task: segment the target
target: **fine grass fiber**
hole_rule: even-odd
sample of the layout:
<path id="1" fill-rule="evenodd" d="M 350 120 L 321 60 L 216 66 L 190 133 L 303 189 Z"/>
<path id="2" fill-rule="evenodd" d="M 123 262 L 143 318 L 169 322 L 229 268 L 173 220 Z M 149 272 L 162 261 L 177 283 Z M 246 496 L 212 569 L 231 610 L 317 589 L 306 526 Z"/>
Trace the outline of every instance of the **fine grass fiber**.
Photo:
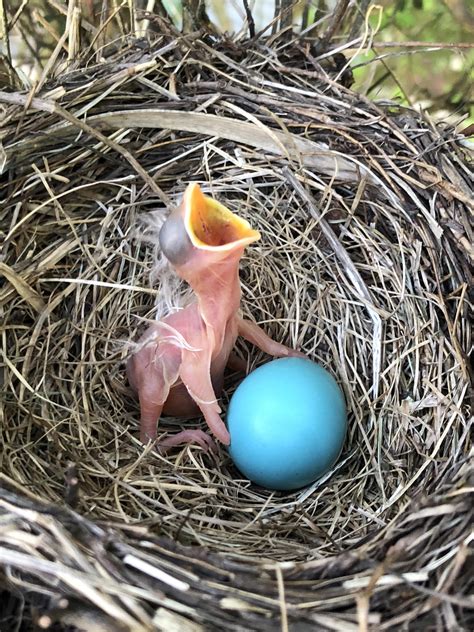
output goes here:
<path id="1" fill-rule="evenodd" d="M 34 93 L 11 88 L 0 93 L 3 174 L 0 181 L 2 385 L 0 477 L 0 585 L 3 589 L 3 629 L 114 630 L 382 630 L 472 630 L 472 450 L 470 436 L 469 298 L 472 257 L 472 144 L 452 127 L 392 102 L 373 103 L 342 85 L 340 67 L 320 63 L 309 48 L 285 39 L 235 41 L 199 33 L 181 35 L 161 20 L 150 44 L 134 39 L 98 61 L 95 54 L 45 79 Z M 241 268 L 243 314 L 259 323 L 273 338 L 299 349 L 331 371 L 344 391 L 349 413 L 349 430 L 343 454 L 332 472 L 309 487 L 292 493 L 270 492 L 243 479 L 222 448 L 217 455 L 189 445 L 161 455 L 138 442 L 138 405 L 125 377 L 125 360 L 148 321 L 184 300 L 186 292 L 159 258 L 155 230 L 191 181 L 251 223 L 263 237 L 247 249 Z M 250 370 L 270 358 L 239 340 L 236 350 Z M 163 417 L 159 436 L 203 424 L 202 418 L 187 421 Z M 223 410 L 243 374 L 227 371 Z"/>

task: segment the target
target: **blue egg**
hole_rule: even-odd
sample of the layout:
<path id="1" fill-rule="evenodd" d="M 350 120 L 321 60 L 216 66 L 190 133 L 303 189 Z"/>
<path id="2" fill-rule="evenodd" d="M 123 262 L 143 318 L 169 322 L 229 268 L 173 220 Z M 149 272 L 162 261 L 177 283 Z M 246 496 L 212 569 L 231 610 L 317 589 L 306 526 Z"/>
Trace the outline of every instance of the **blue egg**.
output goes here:
<path id="1" fill-rule="evenodd" d="M 275 490 L 290 490 L 300 488 L 314 481 L 332 468 L 341 452 L 347 428 L 347 417 L 344 396 L 334 378 L 322 367 L 307 359 L 291 357 L 274 360 L 256 369 L 245 378 L 232 396 L 227 413 L 227 423 L 231 439 L 229 454 L 238 468 L 247 478 L 261 486 Z"/>

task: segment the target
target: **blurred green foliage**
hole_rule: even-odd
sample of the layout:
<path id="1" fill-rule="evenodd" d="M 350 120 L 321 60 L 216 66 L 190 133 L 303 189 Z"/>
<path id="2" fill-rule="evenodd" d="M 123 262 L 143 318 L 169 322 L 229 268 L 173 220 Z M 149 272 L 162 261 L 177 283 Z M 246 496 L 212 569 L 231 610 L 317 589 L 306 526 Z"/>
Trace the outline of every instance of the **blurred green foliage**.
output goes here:
<path id="1" fill-rule="evenodd" d="M 474 14 L 469 3 L 460 1 L 418 0 L 399 0 L 384 3 L 379 27 L 372 50 L 354 59 L 353 68 L 356 79 L 355 88 L 365 91 L 372 98 L 392 98 L 405 104 L 418 105 L 443 118 L 450 116 L 457 120 L 462 115 L 468 115 L 470 122 L 474 121 L 473 87 L 474 83 Z M 372 14 L 369 19 L 370 26 L 375 30 L 379 15 Z M 395 42 L 402 44 L 399 48 L 387 47 Z M 456 47 L 459 43 L 467 46 Z M 437 47 L 429 44 L 442 45 Z"/>

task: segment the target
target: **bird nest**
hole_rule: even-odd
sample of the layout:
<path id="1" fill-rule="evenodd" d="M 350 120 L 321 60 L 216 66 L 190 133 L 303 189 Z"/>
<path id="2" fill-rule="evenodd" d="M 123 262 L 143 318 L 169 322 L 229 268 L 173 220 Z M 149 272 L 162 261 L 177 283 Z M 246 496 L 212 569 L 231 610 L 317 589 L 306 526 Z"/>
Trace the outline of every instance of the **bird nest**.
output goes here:
<path id="1" fill-rule="evenodd" d="M 34 93 L 1 92 L 3 113 L 0 229 L 3 243 L 1 274 L 3 407 L 0 494 L 0 581 L 3 588 L 3 629 L 17 629 L 14 622 L 54 629 L 119 630 L 281 630 L 471 629 L 473 601 L 468 592 L 472 478 L 468 407 L 470 334 L 468 308 L 472 199 L 469 142 L 452 128 L 392 102 L 373 103 L 347 88 L 347 71 L 339 58 L 322 66 L 307 47 L 277 41 L 244 43 L 162 32 L 151 46 L 134 44 L 96 65 L 72 68 Z M 191 180 L 261 231 L 262 240 L 248 248 L 241 264 L 242 310 L 277 340 L 300 349 L 335 375 L 345 393 L 350 426 L 344 450 L 333 471 L 307 488 L 290 493 L 272 492 L 251 484 L 236 470 L 224 448 L 217 455 L 192 445 L 161 454 L 137 441 L 139 406 L 125 378 L 124 361 L 147 322 L 165 309 L 171 283 L 175 301 L 180 290 L 167 269 L 157 267 L 157 250 L 147 217 L 162 218 Z M 250 370 L 269 358 L 239 340 L 237 352 Z M 175 433 L 190 422 L 164 417 L 160 422 L 160 434 Z M 243 374 L 226 373 L 223 409 Z"/>

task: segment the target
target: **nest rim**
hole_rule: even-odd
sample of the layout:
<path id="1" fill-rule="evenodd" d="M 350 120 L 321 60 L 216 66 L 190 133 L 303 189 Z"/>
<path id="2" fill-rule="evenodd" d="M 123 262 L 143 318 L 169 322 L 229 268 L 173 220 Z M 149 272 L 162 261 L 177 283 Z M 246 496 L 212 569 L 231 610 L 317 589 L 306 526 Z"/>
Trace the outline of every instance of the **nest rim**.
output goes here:
<path id="1" fill-rule="evenodd" d="M 1 302 L 10 324 L 5 372 L 6 411 L 0 503 L 21 537 L 6 549 L 1 566 L 9 584 L 25 590 L 30 572 L 39 593 L 74 596 L 59 619 L 77 613 L 77 600 L 100 616 L 152 626 L 147 604 L 161 605 L 157 613 L 209 623 L 264 625 L 262 615 L 342 628 L 363 620 L 384 630 L 397 622 L 422 621 L 433 598 L 459 616 L 472 605 L 461 586 L 468 549 L 470 455 L 466 401 L 469 385 L 467 303 L 468 230 L 467 154 L 459 136 L 409 109 L 388 115 L 380 104 L 365 105 L 360 119 L 346 121 L 323 99 L 317 113 L 331 141 L 325 145 L 314 119 L 315 106 L 306 94 L 311 71 L 295 72 L 293 90 L 299 92 L 295 103 L 274 89 L 274 120 L 268 117 L 268 104 L 256 105 L 260 91 L 249 81 L 247 100 L 239 93 L 239 108 L 229 106 L 225 93 L 205 106 L 204 118 L 192 119 L 190 95 L 176 108 L 153 108 L 172 128 L 143 126 L 150 96 L 137 79 L 153 72 L 153 66 L 144 70 L 135 51 L 127 59 L 129 76 L 103 99 L 97 96 L 111 81 L 104 72 L 77 97 L 72 90 L 47 109 L 41 96 L 31 105 L 40 113 L 20 112 L 21 95 L 7 96 L 6 155 L 16 174 L 6 185 L 8 195 L 1 226 L 7 237 L 1 270 L 7 281 Z M 130 349 L 116 342 L 133 336 L 155 313 L 156 290 L 148 281 L 156 272 L 156 250 L 142 240 L 130 240 L 140 210 L 177 198 L 188 180 L 203 182 L 219 200 L 256 222 L 269 239 L 248 252 L 242 268 L 243 312 L 263 323 L 276 338 L 302 348 L 339 377 L 351 410 L 349 437 L 343 457 L 328 478 L 303 491 L 286 494 L 260 490 L 239 479 L 224 454 L 215 458 L 190 447 L 162 457 L 140 446 L 135 436 L 137 406 L 123 380 L 123 360 Z M 46 567 L 42 547 L 28 549 L 28 532 L 39 535 L 57 555 L 56 580 L 65 564 L 77 581 L 86 570 L 93 592 L 62 577 L 59 591 L 38 577 Z M 241 143 L 215 117 L 228 118 L 233 111 L 241 130 L 264 131 L 265 144 L 258 152 Z M 374 154 L 361 148 L 361 122 L 383 113 L 367 146 L 383 137 L 389 150 Z M 168 63 L 184 66 L 182 83 L 205 104 L 209 101 L 208 86 L 199 94 L 191 65 L 173 59 L 173 47 L 167 48 Z M 311 155 L 301 163 L 282 144 L 284 129 L 305 142 L 297 147 Z M 100 569 L 111 581 L 100 590 L 91 561 L 95 542 L 105 557 Z M 404 614 L 397 605 L 397 586 L 411 591 L 414 606 Z M 442 539 L 449 558 L 423 549 L 423 537 Z M 66 153 L 72 128 L 77 131 L 77 147 L 68 154 L 69 163 L 54 162 L 60 147 Z M 310 598 L 309 580 L 318 582 L 317 604 L 302 615 L 298 608 Z M 348 90 L 328 79 L 320 96 L 333 89 L 332 100 L 348 98 Z M 179 128 L 203 120 L 215 134 L 203 142 L 202 132 Z M 242 345 L 237 350 L 252 368 L 265 358 Z M 198 39 L 179 41 L 197 56 L 210 54 Z M 214 619 L 208 601 L 215 580 L 221 603 Z M 168 609 L 152 595 L 155 585 L 177 605 Z M 137 96 L 123 109 L 122 85 L 133 86 Z M 227 61 L 218 50 L 213 60 L 217 79 Z M 409 121 L 422 128 L 427 141 L 410 136 Z M 261 598 L 241 592 L 243 583 L 261 588 Z M 124 58 L 117 58 L 111 77 L 123 76 Z M 199 577 L 204 580 L 206 600 L 198 605 Z M 173 572 L 158 579 L 146 564 Z M 13 556 L 14 550 L 30 556 L 31 567 Z M 169 158 L 152 167 L 157 148 Z M 122 596 L 110 578 L 125 579 Z M 186 169 L 176 170 L 185 145 Z M 66 498 L 78 511 L 56 507 Z M 85 123 L 77 114 L 80 101 L 88 115 Z M 227 399 L 238 378 L 229 375 Z M 73 174 L 84 186 L 69 188 Z M 335 594 L 335 607 L 320 605 Z M 53 452 L 62 468 L 47 462 Z M 176 424 L 165 420 L 163 427 L 172 432 Z M 454 150 L 436 159 L 444 146 Z M 272 63 L 258 72 L 275 72 Z M 153 194 L 142 201 L 144 186 Z M 380 404 L 383 392 L 394 396 Z M 33 341 L 25 339 L 33 325 Z"/>

